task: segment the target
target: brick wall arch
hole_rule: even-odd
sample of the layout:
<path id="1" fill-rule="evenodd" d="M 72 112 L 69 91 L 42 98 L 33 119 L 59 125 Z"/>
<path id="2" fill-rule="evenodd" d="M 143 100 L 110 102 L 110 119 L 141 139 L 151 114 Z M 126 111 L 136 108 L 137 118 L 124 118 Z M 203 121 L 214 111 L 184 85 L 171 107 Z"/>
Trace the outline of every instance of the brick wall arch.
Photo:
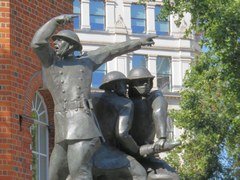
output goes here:
<path id="1" fill-rule="evenodd" d="M 38 91 L 43 85 L 42 79 L 42 75 L 41 71 L 36 71 L 36 72 L 31 75 L 33 76 L 31 76 L 25 91 L 25 95 L 23 114 L 26 115 L 30 116 L 31 112 L 32 100 L 34 98 L 36 91 Z"/>
<path id="2" fill-rule="evenodd" d="M 33 98 L 35 97 L 35 93 L 38 91 L 43 98 L 45 104 L 47 109 L 48 114 L 49 128 L 49 153 L 50 155 L 54 145 L 54 103 L 50 92 L 46 89 L 41 88 L 43 87 L 42 72 L 40 71 L 36 71 L 31 77 L 28 84 L 26 88 L 25 94 L 25 98 L 23 114 L 30 117 L 31 116 L 32 102 Z M 24 121 L 23 124 L 23 129 L 24 127 L 28 127 L 34 122 L 28 121 L 29 122 L 24 125 Z"/>

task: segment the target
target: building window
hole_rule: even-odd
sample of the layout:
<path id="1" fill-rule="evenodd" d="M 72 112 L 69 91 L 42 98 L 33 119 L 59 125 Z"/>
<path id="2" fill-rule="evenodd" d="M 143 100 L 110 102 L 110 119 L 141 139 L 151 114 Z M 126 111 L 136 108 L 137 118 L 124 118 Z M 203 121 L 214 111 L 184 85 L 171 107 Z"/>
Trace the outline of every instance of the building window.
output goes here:
<path id="1" fill-rule="evenodd" d="M 138 55 L 134 54 L 132 58 L 132 68 L 147 67 L 147 56 L 143 55 Z"/>
<path id="2" fill-rule="evenodd" d="M 74 27 L 74 29 L 80 29 L 81 21 L 81 5 L 79 0 L 74 0 L 73 3 L 73 13 L 78 16 L 76 18 L 75 17 L 73 21 Z"/>
<path id="3" fill-rule="evenodd" d="M 105 4 L 104 2 L 106 1 L 100 0 L 90 0 L 90 25 L 92 30 L 104 30 L 105 28 Z"/>
<path id="4" fill-rule="evenodd" d="M 131 20 L 132 32 L 135 33 L 144 33 L 147 31 L 145 30 L 146 24 L 146 9 L 144 5 L 136 4 L 132 4 L 131 7 Z"/>
<path id="5" fill-rule="evenodd" d="M 158 56 L 157 59 L 156 63 L 157 71 L 157 84 L 158 88 L 162 90 L 163 92 L 167 92 L 171 91 L 171 81 L 172 77 L 171 70 L 171 58 L 169 57 Z"/>
<path id="6" fill-rule="evenodd" d="M 32 102 L 32 115 L 31 115 L 34 120 L 34 124 L 30 127 L 30 131 L 32 136 L 32 145 L 31 143 L 32 148 L 33 160 L 32 162 L 33 180 L 37 180 L 48 179 L 48 125 L 47 112 L 45 104 L 42 97 L 39 93 L 36 93 L 34 98 Z"/>
<path id="7" fill-rule="evenodd" d="M 99 88 L 100 84 L 101 85 L 103 78 L 106 73 L 107 69 L 106 71 L 106 63 L 102 64 L 93 74 L 92 83 L 92 87 L 95 88 Z"/>
<path id="8" fill-rule="evenodd" d="M 159 6 L 155 6 L 155 26 L 156 34 L 161 35 L 169 35 L 170 28 L 168 27 L 170 26 L 169 17 L 165 20 L 160 20 L 158 17 L 161 12 L 161 8 L 163 7 Z"/>

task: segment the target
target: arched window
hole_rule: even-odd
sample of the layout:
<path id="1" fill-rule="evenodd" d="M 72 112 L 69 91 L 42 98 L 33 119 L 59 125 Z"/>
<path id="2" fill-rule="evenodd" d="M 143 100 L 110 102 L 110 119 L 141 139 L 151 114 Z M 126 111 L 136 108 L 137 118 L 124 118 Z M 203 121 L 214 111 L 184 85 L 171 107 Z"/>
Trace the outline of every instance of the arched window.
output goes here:
<path id="1" fill-rule="evenodd" d="M 33 156 L 32 168 L 33 174 L 33 180 L 40 180 L 47 179 L 48 175 L 48 119 L 46 106 L 44 102 L 43 98 L 37 91 L 32 102 L 32 115 L 31 115 L 34 121 L 33 125 L 31 126 L 32 144 L 31 144 Z"/>

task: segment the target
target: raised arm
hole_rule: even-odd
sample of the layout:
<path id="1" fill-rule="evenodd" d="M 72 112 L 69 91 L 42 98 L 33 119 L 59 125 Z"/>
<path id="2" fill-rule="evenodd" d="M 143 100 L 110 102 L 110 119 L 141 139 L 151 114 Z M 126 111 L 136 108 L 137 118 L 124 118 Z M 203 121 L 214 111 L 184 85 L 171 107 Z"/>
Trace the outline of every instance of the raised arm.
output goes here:
<path id="1" fill-rule="evenodd" d="M 72 15 L 61 15 L 56 17 L 55 17 L 50 20 L 38 29 L 33 38 L 31 43 L 31 47 L 33 48 L 35 52 L 38 56 L 44 67 L 46 67 L 50 66 L 53 62 L 53 61 L 55 54 L 54 50 L 50 47 L 49 40 L 51 36 L 52 36 L 56 29 L 59 25 L 63 25 L 67 23 L 71 22 L 72 18 L 76 16 Z"/>
<path id="2" fill-rule="evenodd" d="M 94 51 L 91 51 L 88 53 L 90 57 L 93 61 L 95 65 L 95 69 L 96 69 L 104 63 L 111 60 L 116 57 L 136 50 L 141 48 L 141 46 L 152 46 L 154 43 L 153 38 L 157 37 L 155 36 L 148 36 L 148 37 L 137 40 L 132 40 L 120 43 L 118 43 L 102 47 Z"/>

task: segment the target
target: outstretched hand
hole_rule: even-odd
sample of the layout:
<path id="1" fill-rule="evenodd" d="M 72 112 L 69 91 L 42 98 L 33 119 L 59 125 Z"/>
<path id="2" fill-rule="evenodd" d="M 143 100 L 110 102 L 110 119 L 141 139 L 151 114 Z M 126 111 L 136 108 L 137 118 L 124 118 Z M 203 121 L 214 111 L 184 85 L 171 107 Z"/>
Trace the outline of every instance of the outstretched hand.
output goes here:
<path id="1" fill-rule="evenodd" d="M 141 39 L 142 46 L 151 46 L 155 44 L 156 43 L 152 40 L 157 37 L 159 36 L 155 35 L 149 35 L 148 37 L 144 38 Z"/>
<path id="2" fill-rule="evenodd" d="M 78 17 L 78 15 L 70 14 L 65 14 L 55 17 L 55 21 L 56 20 L 58 24 L 65 25 L 65 24 L 73 22 L 73 19 L 77 17 Z"/>

